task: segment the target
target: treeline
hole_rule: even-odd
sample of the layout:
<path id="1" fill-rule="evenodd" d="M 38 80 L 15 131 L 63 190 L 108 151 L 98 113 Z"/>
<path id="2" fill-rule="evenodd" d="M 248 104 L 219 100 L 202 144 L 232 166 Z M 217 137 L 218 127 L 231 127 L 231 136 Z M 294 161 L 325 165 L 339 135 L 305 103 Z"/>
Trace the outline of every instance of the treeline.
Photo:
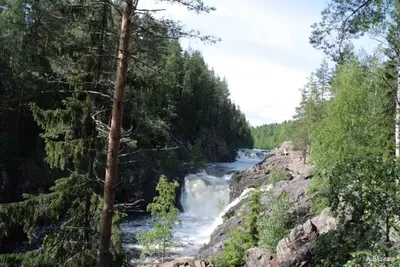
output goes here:
<path id="1" fill-rule="evenodd" d="M 107 150 L 107 141 L 110 130 L 111 110 L 116 70 L 121 16 L 124 1 L 58 1 L 15 0 L 3 1 L 0 5 L 0 144 L 0 204 L 0 221 L 0 252 L 11 253 L 17 244 L 27 238 L 38 241 L 37 227 L 51 224 L 42 243 L 37 246 L 32 245 L 26 253 L 0 255 L 0 263 L 12 266 L 19 264 L 34 266 L 95 266 Z M 183 168 L 204 161 L 229 161 L 235 158 L 235 148 L 252 146 L 253 142 L 245 116 L 230 99 L 227 81 L 219 77 L 208 67 L 199 51 L 183 51 L 178 41 L 180 37 L 193 37 L 212 43 L 215 38 L 184 30 L 180 24 L 166 19 L 157 19 L 152 10 L 135 9 L 132 21 L 132 34 L 128 49 L 128 64 L 121 143 L 119 154 L 119 175 L 117 187 L 117 202 L 143 200 L 142 205 L 150 202 L 155 194 L 155 187 L 160 175 L 165 174 L 174 180 Z M 111 250 L 113 264 L 119 264 L 123 261 L 118 224 L 122 214 L 115 210 Z M 166 2 L 181 4 L 196 12 L 207 13 L 214 9 L 198 1 L 171 1 Z"/>
<path id="2" fill-rule="evenodd" d="M 293 121 L 284 121 L 283 123 L 279 123 L 267 124 L 261 126 L 253 127 L 251 129 L 251 133 L 253 137 L 254 141 L 254 147 L 260 149 L 272 149 L 280 144 L 285 141 L 292 140 L 293 129 L 293 125 L 294 125 Z"/>

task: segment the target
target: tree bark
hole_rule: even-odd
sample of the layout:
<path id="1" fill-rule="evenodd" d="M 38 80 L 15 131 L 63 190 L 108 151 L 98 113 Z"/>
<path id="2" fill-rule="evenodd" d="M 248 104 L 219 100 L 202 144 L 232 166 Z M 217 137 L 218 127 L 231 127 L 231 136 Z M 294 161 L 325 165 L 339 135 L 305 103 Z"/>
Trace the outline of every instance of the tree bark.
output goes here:
<path id="1" fill-rule="evenodd" d="M 118 153 L 120 145 L 121 129 L 122 125 L 123 105 L 127 75 L 128 55 L 128 47 L 131 34 L 131 19 L 133 11 L 133 0 L 125 0 L 122 15 L 120 35 L 119 40 L 118 63 L 116 77 L 113 106 L 112 111 L 111 127 L 109 136 L 107 156 L 107 160 L 105 180 L 103 205 L 101 221 L 99 246 L 97 258 L 97 267 L 107 267 L 111 265 L 111 256 L 110 249 L 112 229 L 112 223 L 115 195 L 115 190 L 118 171 Z"/>
<path id="2" fill-rule="evenodd" d="M 396 102 L 396 113 L 395 132 L 395 139 L 396 153 L 396 157 L 399 157 L 400 155 L 400 106 L 399 102 L 400 98 L 400 66 L 398 66 L 397 69 L 397 83 Z"/>

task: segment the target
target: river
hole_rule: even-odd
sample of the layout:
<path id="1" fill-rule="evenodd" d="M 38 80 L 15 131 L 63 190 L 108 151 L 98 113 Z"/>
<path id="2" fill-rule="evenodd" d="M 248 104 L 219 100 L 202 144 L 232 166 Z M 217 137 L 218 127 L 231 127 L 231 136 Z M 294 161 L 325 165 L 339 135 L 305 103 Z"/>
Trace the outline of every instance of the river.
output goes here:
<path id="1" fill-rule="evenodd" d="M 210 237 L 215 228 L 222 223 L 222 216 L 233 206 L 238 203 L 240 199 L 237 199 L 229 203 L 229 195 L 230 191 L 229 187 L 230 181 L 234 172 L 247 169 L 264 159 L 267 152 L 259 150 L 240 149 L 236 161 L 231 163 L 214 163 L 206 165 L 204 169 L 197 173 L 189 174 L 185 177 L 185 183 L 181 194 L 181 203 L 184 211 L 179 214 L 180 225 L 175 226 L 174 241 L 184 244 L 186 248 L 180 248 L 170 252 L 168 256 L 179 257 L 183 257 L 196 256 L 200 247 L 209 242 Z M 136 242 L 136 238 L 137 233 L 149 230 L 152 226 L 152 222 L 150 216 L 139 216 L 134 219 L 128 219 L 121 223 L 121 228 L 124 248 L 129 252 L 141 250 Z M 246 197 L 244 193 L 240 198 Z"/>

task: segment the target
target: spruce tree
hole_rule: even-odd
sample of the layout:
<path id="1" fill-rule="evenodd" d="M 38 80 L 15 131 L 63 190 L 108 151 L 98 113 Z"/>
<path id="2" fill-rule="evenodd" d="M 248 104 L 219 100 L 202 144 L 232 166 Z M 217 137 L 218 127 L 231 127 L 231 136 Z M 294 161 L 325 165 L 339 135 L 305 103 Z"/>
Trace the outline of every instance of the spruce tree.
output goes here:
<path id="1" fill-rule="evenodd" d="M 161 176 L 156 189 L 159 195 L 154 198 L 153 202 L 148 205 L 147 209 L 150 213 L 154 224 L 152 230 L 147 232 L 141 233 L 137 236 L 140 245 L 144 247 L 141 257 L 143 259 L 147 256 L 151 256 L 155 254 L 161 256 L 163 262 L 168 249 L 181 247 L 183 245 L 172 241 L 175 225 L 177 221 L 179 212 L 175 205 L 176 197 L 176 191 L 179 186 L 178 182 L 168 182 L 166 176 Z"/>

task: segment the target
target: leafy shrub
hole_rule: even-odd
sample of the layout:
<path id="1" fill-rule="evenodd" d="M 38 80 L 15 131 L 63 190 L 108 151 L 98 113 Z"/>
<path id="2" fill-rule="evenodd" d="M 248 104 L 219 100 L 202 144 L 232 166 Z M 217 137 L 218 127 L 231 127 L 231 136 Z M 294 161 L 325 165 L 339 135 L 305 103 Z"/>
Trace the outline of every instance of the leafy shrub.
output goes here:
<path id="1" fill-rule="evenodd" d="M 348 251 L 353 251 L 355 248 L 355 243 L 350 240 L 346 239 L 346 237 L 342 232 L 336 231 L 331 231 L 327 233 L 319 236 L 314 242 L 314 246 L 312 250 L 312 266 L 327 267 L 340 267 L 344 265 L 351 257 Z"/>
<path id="2" fill-rule="evenodd" d="M 269 173 L 269 177 L 268 181 L 269 183 L 274 185 L 278 182 L 283 180 L 287 180 L 288 178 L 287 173 L 282 169 L 278 168 L 274 168 L 273 170 L 272 168 L 270 175 Z"/>
<path id="3" fill-rule="evenodd" d="M 258 222 L 259 240 L 259 246 L 263 248 L 268 249 L 272 251 L 276 251 L 276 246 L 279 241 L 289 233 L 289 229 L 292 228 L 292 221 L 289 214 L 287 212 L 290 206 L 290 202 L 289 197 L 287 193 L 283 193 L 278 197 L 273 196 L 273 193 L 271 193 L 271 199 L 269 208 L 265 212 L 265 216 L 262 216 Z"/>
<path id="4" fill-rule="evenodd" d="M 329 197 L 328 199 L 329 191 L 329 184 L 328 179 L 324 178 L 323 174 L 319 173 L 319 174 L 315 175 L 312 180 L 307 190 L 307 195 L 311 197 L 311 208 L 312 212 L 316 214 L 320 214 L 323 210 L 329 206 Z"/>
<path id="5" fill-rule="evenodd" d="M 329 200 L 329 205 L 342 221 L 340 232 L 329 233 L 325 236 L 318 237 L 313 253 L 313 260 L 316 266 L 342 266 L 347 262 L 347 266 L 390 266 L 383 261 L 388 257 L 396 258 L 391 237 L 399 234 L 398 224 L 400 211 L 399 198 L 399 188 L 400 166 L 397 160 L 385 160 L 381 158 L 352 156 L 340 163 L 335 164 L 325 170 L 323 179 L 328 182 L 324 187 L 324 197 Z"/>
<path id="6" fill-rule="evenodd" d="M 252 243 L 251 236 L 246 231 L 237 228 L 233 228 L 230 232 L 227 240 L 225 244 L 222 252 L 217 261 L 217 266 L 222 267 L 241 267 L 245 265 L 244 256 L 246 251 L 252 247 Z"/>
<path id="7" fill-rule="evenodd" d="M 230 231 L 227 242 L 225 243 L 224 248 L 220 256 L 217 261 L 217 266 L 224 267 L 241 267 L 245 264 L 244 260 L 244 256 L 247 250 L 257 245 L 258 237 L 258 229 L 257 224 L 259 217 L 261 209 L 261 205 L 260 201 L 261 195 L 261 191 L 255 188 L 252 192 L 246 203 L 248 208 L 244 215 L 247 220 L 245 227 L 241 228 L 234 228 Z"/>

